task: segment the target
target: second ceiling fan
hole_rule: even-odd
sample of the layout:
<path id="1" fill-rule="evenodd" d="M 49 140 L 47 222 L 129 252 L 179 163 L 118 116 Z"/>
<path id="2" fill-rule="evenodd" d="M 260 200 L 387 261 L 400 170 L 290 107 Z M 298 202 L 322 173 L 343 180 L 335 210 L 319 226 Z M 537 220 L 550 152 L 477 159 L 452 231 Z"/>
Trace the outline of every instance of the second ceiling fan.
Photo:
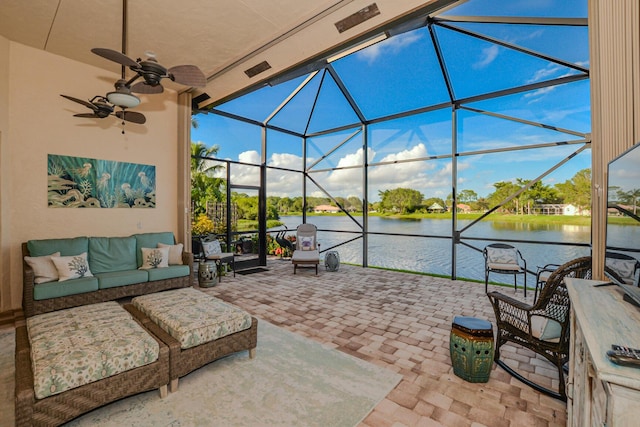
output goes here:
<path id="1" fill-rule="evenodd" d="M 163 92 L 162 79 L 167 78 L 179 84 L 194 87 L 206 87 L 206 78 L 203 72 L 195 65 L 178 65 L 168 69 L 159 63 L 152 52 L 145 52 L 147 58 L 134 60 L 126 55 L 127 33 L 127 15 L 128 9 L 127 0 L 123 0 L 122 19 L 122 53 L 108 48 L 92 48 L 91 52 L 121 65 L 121 78 L 114 83 L 115 90 L 106 94 L 106 96 L 96 96 L 88 102 L 83 100 L 65 95 L 63 97 L 86 106 L 91 109 L 93 113 L 76 114 L 75 117 L 96 118 L 103 118 L 113 115 L 125 121 L 141 124 L 145 123 L 146 119 L 142 113 L 128 112 L 124 109 L 136 107 L 140 103 L 140 99 L 131 92 L 143 94 L 155 94 Z M 126 66 L 135 73 L 133 77 L 126 79 Z M 115 108 L 119 108 L 122 110 L 114 113 Z M 144 79 L 136 83 L 140 78 Z"/>

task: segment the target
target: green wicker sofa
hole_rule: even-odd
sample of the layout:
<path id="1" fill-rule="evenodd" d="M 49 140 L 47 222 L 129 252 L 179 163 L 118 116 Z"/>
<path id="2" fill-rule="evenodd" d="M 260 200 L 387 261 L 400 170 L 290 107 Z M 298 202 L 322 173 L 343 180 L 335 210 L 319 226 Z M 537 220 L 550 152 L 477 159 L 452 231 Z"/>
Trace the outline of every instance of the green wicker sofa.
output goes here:
<path id="1" fill-rule="evenodd" d="M 193 282 L 192 253 L 182 252 L 180 261 L 170 258 L 173 265 L 163 268 L 138 269 L 145 264 L 142 248 L 152 249 L 162 245 L 170 248 L 159 251 L 163 257 L 175 248 L 173 232 L 143 233 L 125 237 L 79 237 L 64 239 L 31 240 L 22 244 L 23 258 L 23 311 L 27 322 L 16 327 L 15 376 L 15 426 L 57 426 L 89 411 L 127 396 L 158 388 L 162 398 L 168 393 L 170 359 L 169 347 L 114 301 L 160 291 L 191 286 Z M 95 372 L 88 381 L 80 379 L 75 371 L 66 367 L 64 359 L 81 355 L 101 352 L 100 345 L 108 346 L 109 352 L 123 341 L 130 347 L 138 338 L 144 347 L 138 350 L 139 366 L 130 366 L 128 352 L 120 359 L 114 357 L 99 375 L 89 359 L 83 372 Z M 72 278 L 59 279 L 66 273 L 52 271 L 60 262 L 74 270 Z M 101 338 L 83 347 L 71 344 L 87 342 L 93 335 Z M 49 354 L 46 349 L 56 345 L 56 349 Z M 55 260 L 48 260 L 52 253 L 58 255 Z M 153 254 L 151 263 L 156 263 L 157 257 Z M 105 334 L 100 328 L 102 324 L 106 325 Z M 105 339 L 108 334 L 112 342 Z M 64 340 L 69 343 L 66 350 Z"/>
<path id="2" fill-rule="evenodd" d="M 234 332 L 198 342 L 184 349 L 179 340 L 156 324 L 152 319 L 129 303 L 132 297 L 147 295 L 169 295 L 179 291 L 191 292 L 205 321 L 215 323 L 221 312 L 228 312 L 229 307 L 222 309 L 220 301 L 209 305 L 203 301 L 210 297 L 193 288 L 193 254 L 182 252 L 182 265 L 174 265 L 164 268 L 138 270 L 134 266 L 143 266 L 142 248 L 155 248 L 157 244 L 175 246 L 172 233 L 145 233 L 124 238 L 93 238 L 53 239 L 27 242 L 22 245 L 24 257 L 45 257 L 58 253 L 73 265 L 75 257 L 87 251 L 87 264 L 92 276 L 57 281 L 53 280 L 36 283 L 37 274 L 25 259 L 24 268 L 23 309 L 27 323 L 16 328 L 15 377 L 15 405 L 16 426 L 57 426 L 94 409 L 125 397 L 149 390 L 158 389 L 162 398 L 167 395 L 169 383 L 173 392 L 177 391 L 178 378 L 210 362 L 232 353 L 248 350 L 250 357 L 254 356 L 257 343 L 257 320 L 246 313 L 235 321 L 239 322 Z M 63 340 L 83 342 L 87 335 L 102 337 L 101 332 L 83 331 L 87 312 L 99 311 L 102 306 L 107 313 L 91 319 L 90 323 L 111 323 L 108 329 L 114 341 L 126 341 L 131 334 L 126 333 L 125 339 L 120 340 L 120 323 L 129 325 L 129 329 L 136 329 L 138 324 L 148 335 L 141 359 L 153 352 L 158 358 L 150 363 L 120 372 L 62 391 L 53 390 L 58 386 L 57 376 L 74 379 L 75 371 L 63 365 L 60 372 L 51 372 L 49 360 L 54 357 L 46 351 L 55 344 L 64 351 Z M 176 316 L 184 321 L 185 304 L 191 304 L 189 299 L 177 298 L 166 309 L 170 317 Z M 45 361 L 45 369 L 34 365 L 34 359 L 39 357 Z M 134 262 L 131 259 L 131 237 L 135 242 Z M 54 356 L 64 361 L 76 355 Z M 59 329 L 52 331 L 46 328 L 55 323 Z M 43 372 L 51 379 L 35 378 Z M 94 348 L 89 349 L 95 353 L 100 353 Z M 221 322 L 230 322 L 228 317 Z"/>
<path id="3" fill-rule="evenodd" d="M 183 251 L 180 260 L 163 268 L 139 269 L 144 265 L 143 249 L 156 249 L 158 245 L 175 246 L 173 232 L 157 232 L 155 233 L 142 233 L 124 237 L 83 237 L 37 240 L 31 240 L 23 244 L 23 307 L 26 316 L 83 305 L 107 301 L 165 290 L 189 286 L 194 282 L 193 263 L 193 254 Z M 38 272 L 38 264 L 46 261 L 52 254 L 60 254 L 63 260 L 68 261 L 85 253 L 89 273 L 74 274 L 82 276 L 64 280 L 60 280 L 46 273 Z"/>

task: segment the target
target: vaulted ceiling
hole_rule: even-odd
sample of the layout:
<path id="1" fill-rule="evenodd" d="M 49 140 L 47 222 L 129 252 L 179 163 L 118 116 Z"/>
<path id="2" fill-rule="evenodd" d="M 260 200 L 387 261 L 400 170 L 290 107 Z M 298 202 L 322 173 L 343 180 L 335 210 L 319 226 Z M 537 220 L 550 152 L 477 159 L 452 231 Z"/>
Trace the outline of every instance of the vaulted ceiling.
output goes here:
<path id="1" fill-rule="evenodd" d="M 335 53 L 350 43 L 358 42 L 367 34 L 401 16 L 425 10 L 445 7 L 456 0 L 316 0 L 312 1 L 288 0 L 131 0 L 127 5 L 126 54 L 133 58 L 144 57 L 144 51 L 151 50 L 156 54 L 159 62 L 168 67 L 184 64 L 195 64 L 203 70 L 209 81 L 206 91 L 212 100 L 224 98 L 249 86 L 253 86 L 286 70 L 292 69 L 317 55 Z M 0 7 L 0 35 L 10 40 L 114 72 L 119 74 L 121 66 L 91 53 L 91 48 L 100 47 L 121 51 L 122 47 L 122 18 L 123 0 L 2 0 Z M 266 61 L 270 68 L 252 77 L 247 76 L 247 70 Z M 363 16 L 371 18 L 348 29 L 348 24 L 356 23 Z M 167 85 L 179 91 L 179 86 Z"/>

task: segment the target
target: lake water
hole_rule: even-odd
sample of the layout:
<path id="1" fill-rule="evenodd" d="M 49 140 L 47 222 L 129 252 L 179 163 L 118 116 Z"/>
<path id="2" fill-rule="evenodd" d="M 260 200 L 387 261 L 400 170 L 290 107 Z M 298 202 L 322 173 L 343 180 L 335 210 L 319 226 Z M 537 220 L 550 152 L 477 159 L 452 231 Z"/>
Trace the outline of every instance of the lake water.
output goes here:
<path id="1" fill-rule="evenodd" d="M 590 254 L 590 248 L 586 246 L 555 245 L 535 242 L 590 244 L 590 226 L 559 225 L 480 221 L 462 234 L 462 244 L 456 245 L 456 277 L 484 280 L 484 261 L 482 250 L 487 244 L 504 239 L 523 241 L 528 243 L 515 242 L 511 244 L 517 247 L 526 261 L 528 270 L 535 272 L 537 267 L 550 263 L 560 264 Z M 452 276 L 452 260 L 451 221 L 435 219 L 409 220 L 369 217 L 369 233 L 397 233 L 409 236 L 370 235 L 368 245 L 368 265 Z M 307 218 L 307 222 L 315 224 L 320 230 L 360 231 L 360 227 L 348 216 L 314 216 Z M 363 242 L 361 238 L 335 248 L 343 262 L 362 264 Z M 318 231 L 318 240 L 324 250 L 357 237 L 355 233 L 328 231 Z M 303 221 L 301 216 L 282 216 L 281 221 L 291 230 L 288 234 L 295 234 L 295 228 Z M 505 283 L 512 283 L 511 276 L 492 274 L 490 280 Z M 535 275 L 528 275 L 528 286 L 535 286 Z M 457 229 L 461 229 L 471 221 L 459 221 Z M 631 228 L 640 233 L 640 227 L 619 227 L 625 229 Z M 483 240 L 466 240 L 469 238 L 477 238 Z M 620 230 L 620 235 L 625 236 L 624 230 Z"/>

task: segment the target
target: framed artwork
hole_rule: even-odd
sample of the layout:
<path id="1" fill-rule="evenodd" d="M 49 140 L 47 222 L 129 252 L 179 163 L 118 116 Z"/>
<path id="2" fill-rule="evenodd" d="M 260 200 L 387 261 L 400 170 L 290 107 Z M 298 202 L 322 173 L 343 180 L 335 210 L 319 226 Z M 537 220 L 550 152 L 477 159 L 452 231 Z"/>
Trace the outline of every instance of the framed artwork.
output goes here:
<path id="1" fill-rule="evenodd" d="M 48 206 L 66 208 L 156 208 L 156 193 L 155 189 L 156 175 L 155 166 L 123 162 L 50 154 L 48 154 Z"/>

